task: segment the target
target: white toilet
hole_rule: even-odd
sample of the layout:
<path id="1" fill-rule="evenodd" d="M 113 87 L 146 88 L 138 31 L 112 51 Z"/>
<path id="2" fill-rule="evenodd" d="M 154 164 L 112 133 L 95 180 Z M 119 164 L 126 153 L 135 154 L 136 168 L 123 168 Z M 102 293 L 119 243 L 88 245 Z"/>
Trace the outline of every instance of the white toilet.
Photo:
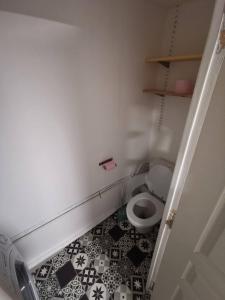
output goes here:
<path id="1" fill-rule="evenodd" d="M 164 208 L 164 204 L 166 201 L 173 173 L 174 165 L 173 163 L 163 159 L 156 159 L 149 163 L 149 171 L 145 173 L 132 177 L 128 185 L 126 194 L 128 202 L 126 209 L 127 217 L 131 224 L 133 224 L 139 232 L 146 233 L 150 231 L 151 227 L 158 223 L 161 219 L 163 214 Z M 133 193 L 140 187 L 146 185 L 146 191 L 138 193 L 137 195 L 133 196 Z"/>

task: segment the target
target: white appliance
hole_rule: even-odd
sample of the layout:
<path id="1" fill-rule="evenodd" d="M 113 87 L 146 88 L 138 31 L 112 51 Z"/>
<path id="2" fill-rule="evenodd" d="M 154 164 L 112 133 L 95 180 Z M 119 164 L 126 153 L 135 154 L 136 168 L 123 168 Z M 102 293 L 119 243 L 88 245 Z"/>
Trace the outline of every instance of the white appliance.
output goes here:
<path id="1" fill-rule="evenodd" d="M 8 238 L 0 233 L 0 285 L 12 299 L 21 300 L 40 300 L 36 290 L 35 286 L 32 280 L 32 277 L 22 257 L 16 248 L 12 243 L 9 238 Z"/>

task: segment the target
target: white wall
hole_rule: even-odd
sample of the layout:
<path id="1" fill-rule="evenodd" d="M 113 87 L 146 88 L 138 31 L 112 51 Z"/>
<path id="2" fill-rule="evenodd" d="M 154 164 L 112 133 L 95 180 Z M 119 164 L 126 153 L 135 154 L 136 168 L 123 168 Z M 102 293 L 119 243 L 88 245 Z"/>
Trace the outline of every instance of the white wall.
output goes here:
<path id="1" fill-rule="evenodd" d="M 198 0 L 194 1 L 182 1 L 177 12 L 175 7 L 169 8 L 162 37 L 162 42 L 161 55 L 168 55 L 171 44 L 171 38 L 173 29 L 175 30 L 173 46 L 172 47 L 172 55 L 199 54 L 203 53 L 204 48 L 211 20 L 211 16 L 213 11 L 214 0 Z M 152 111 L 152 116 L 153 124 L 150 138 L 149 139 L 151 156 L 162 156 L 172 161 L 176 161 L 182 135 L 188 112 L 191 99 L 178 97 L 165 97 L 164 104 L 162 124 L 160 130 L 157 129 L 160 111 L 160 97 L 154 96 L 154 105 Z M 199 62 L 187 62 L 171 63 L 169 71 L 167 90 L 174 90 L 176 79 L 188 79 L 195 82 L 197 75 L 199 66 Z M 166 70 L 163 66 L 159 66 L 158 71 L 157 87 L 162 89 L 165 81 Z M 176 13 L 178 16 L 176 29 L 173 28 L 174 21 Z"/>
<path id="2" fill-rule="evenodd" d="M 143 84 L 153 79 L 154 70 L 147 70 L 143 62 L 147 55 L 158 55 L 165 12 L 145 0 L 141 1 L 92 1 L 79 0 L 63 2 L 58 0 L 44 1 L 4 1 L 0 0 L 0 9 L 31 16 L 0 12 L 0 27 L 1 43 L 0 47 L 1 83 L 0 95 L 1 103 L 1 157 L 1 194 L 0 229 L 11 237 L 42 221 L 53 217 L 70 205 L 82 201 L 85 197 L 125 175 L 136 162 L 142 160 L 148 153 L 148 144 L 145 138 L 149 130 L 149 118 L 151 106 L 149 99 L 142 95 Z M 88 203 L 20 240 L 16 244 L 30 265 L 34 265 L 79 235 L 114 211 L 120 205 L 119 188 Z M 111 156 L 117 160 L 118 168 L 108 174 L 98 167 L 98 162 Z"/>

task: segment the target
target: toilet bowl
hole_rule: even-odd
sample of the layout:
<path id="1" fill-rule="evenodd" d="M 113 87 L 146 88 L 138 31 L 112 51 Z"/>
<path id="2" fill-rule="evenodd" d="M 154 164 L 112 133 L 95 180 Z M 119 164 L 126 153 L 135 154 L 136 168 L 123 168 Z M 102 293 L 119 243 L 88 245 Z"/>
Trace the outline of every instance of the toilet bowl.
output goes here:
<path id="1" fill-rule="evenodd" d="M 149 232 L 151 227 L 158 223 L 161 219 L 163 214 L 164 206 L 162 202 L 161 202 L 152 195 L 149 193 L 145 192 L 139 194 L 135 196 L 129 201 L 126 209 L 127 213 L 128 220 L 135 226 L 138 231 L 142 233 L 146 233 Z"/>
<path id="2" fill-rule="evenodd" d="M 154 159 L 149 165 L 149 171 L 143 174 L 132 177 L 129 185 L 127 189 L 127 197 L 128 203 L 126 209 L 127 217 L 131 224 L 135 226 L 138 231 L 142 233 L 146 233 L 150 231 L 151 227 L 158 223 L 161 219 L 163 214 L 164 208 L 164 204 L 166 200 L 170 185 L 173 173 L 174 164 L 170 162 L 163 159 Z M 138 187 L 141 191 L 143 186 L 147 187 L 148 191 L 138 193 L 138 195 L 134 192 L 138 190 Z"/>

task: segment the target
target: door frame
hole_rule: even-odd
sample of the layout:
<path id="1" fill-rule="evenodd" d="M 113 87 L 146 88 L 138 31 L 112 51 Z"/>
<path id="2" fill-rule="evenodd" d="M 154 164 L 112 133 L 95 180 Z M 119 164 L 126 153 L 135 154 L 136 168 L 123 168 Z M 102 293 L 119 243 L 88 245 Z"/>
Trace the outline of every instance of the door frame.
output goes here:
<path id="1" fill-rule="evenodd" d="M 192 99 L 183 134 L 178 154 L 173 176 L 159 231 L 147 280 L 146 289 L 151 292 L 155 284 L 158 272 L 164 253 L 171 230 L 165 223 L 173 209 L 177 211 L 184 186 L 189 170 L 195 151 L 202 127 L 204 122 L 211 98 L 219 73 L 223 61 L 217 57 L 216 53 L 218 52 L 220 32 L 224 27 L 224 20 L 223 22 L 225 0 L 216 0 L 212 17 L 211 24 L 203 56 L 198 75 L 194 92 Z"/>

